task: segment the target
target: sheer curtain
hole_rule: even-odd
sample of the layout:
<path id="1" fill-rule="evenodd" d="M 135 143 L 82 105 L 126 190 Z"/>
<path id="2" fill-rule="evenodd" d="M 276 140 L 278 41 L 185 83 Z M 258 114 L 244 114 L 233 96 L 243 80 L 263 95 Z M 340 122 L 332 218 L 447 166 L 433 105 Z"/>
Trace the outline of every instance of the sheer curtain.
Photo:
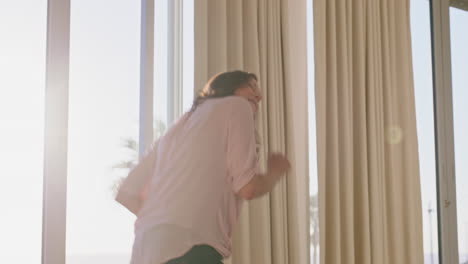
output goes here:
<path id="1" fill-rule="evenodd" d="M 421 200 L 413 83 L 408 0 L 358 0 L 348 1 L 326 0 L 314 0 L 315 78 L 316 100 L 320 227 L 320 253 L 321 263 L 333 264 L 338 263 L 390 263 L 423 263 Z"/>
<path id="2" fill-rule="evenodd" d="M 257 74 L 264 97 L 258 119 L 258 127 L 262 140 L 261 163 L 265 164 L 268 151 L 280 151 L 287 154 L 294 168 L 276 187 L 271 195 L 249 202 L 243 207 L 240 222 L 235 231 L 233 242 L 233 257 L 226 263 L 274 263 L 283 264 L 309 263 L 308 200 L 307 117 L 306 35 L 306 5 L 304 0 L 293 1 L 277 0 L 197 0 L 195 6 L 195 90 L 201 89 L 208 78 L 220 71 L 243 69 Z"/>

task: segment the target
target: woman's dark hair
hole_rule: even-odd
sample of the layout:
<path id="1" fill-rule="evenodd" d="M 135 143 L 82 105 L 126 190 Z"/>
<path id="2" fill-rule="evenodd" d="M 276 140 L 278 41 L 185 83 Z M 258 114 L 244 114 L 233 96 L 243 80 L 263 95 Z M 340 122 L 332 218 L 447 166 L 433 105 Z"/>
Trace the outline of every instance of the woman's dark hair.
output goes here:
<path id="1" fill-rule="evenodd" d="M 202 90 L 196 97 L 194 100 L 192 107 L 190 111 L 192 112 L 202 103 L 206 100 L 212 98 L 217 98 L 229 96 L 234 95 L 235 90 L 248 83 L 252 79 L 258 81 L 257 77 L 255 74 L 243 71 L 238 70 L 232 71 L 219 73 L 212 77 L 207 83 Z"/>

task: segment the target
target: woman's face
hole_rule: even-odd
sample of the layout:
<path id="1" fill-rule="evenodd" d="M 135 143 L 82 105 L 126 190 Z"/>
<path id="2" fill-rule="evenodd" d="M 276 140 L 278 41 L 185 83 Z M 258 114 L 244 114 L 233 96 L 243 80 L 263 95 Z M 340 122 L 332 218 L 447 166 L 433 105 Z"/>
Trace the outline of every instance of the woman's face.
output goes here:
<path id="1" fill-rule="evenodd" d="M 234 95 L 243 97 L 249 101 L 251 105 L 254 112 L 255 113 L 258 111 L 259 107 L 258 105 L 262 98 L 261 92 L 255 79 L 250 79 L 246 84 L 242 86 L 235 90 Z"/>

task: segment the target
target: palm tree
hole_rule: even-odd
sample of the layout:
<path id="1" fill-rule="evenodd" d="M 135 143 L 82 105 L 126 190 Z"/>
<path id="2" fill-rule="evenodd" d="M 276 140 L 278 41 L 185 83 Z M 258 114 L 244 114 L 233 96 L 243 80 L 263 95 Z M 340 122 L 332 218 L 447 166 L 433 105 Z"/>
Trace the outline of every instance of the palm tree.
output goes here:
<path id="1" fill-rule="evenodd" d="M 122 141 L 122 147 L 130 153 L 129 158 L 121 161 L 112 166 L 112 170 L 117 170 L 124 171 L 123 175 L 126 175 L 130 169 L 134 167 L 137 164 L 139 156 L 138 153 L 139 146 L 137 140 L 133 138 L 124 138 Z M 158 119 L 153 122 L 153 126 L 154 130 L 153 138 L 156 139 L 163 135 L 166 130 L 166 124 Z M 122 176 L 115 181 L 111 188 L 114 195 L 118 189 L 118 187 L 125 178 L 125 176 Z"/>
<path id="2" fill-rule="evenodd" d="M 124 138 L 122 143 L 122 147 L 130 152 L 131 154 L 129 159 L 121 161 L 118 163 L 112 166 L 113 169 L 129 169 L 135 166 L 138 160 L 138 150 L 139 146 L 137 141 L 133 138 Z M 163 135 L 166 129 L 166 124 L 162 121 L 158 119 L 154 121 L 153 125 L 154 131 L 153 138 L 156 139 Z"/>
<path id="3" fill-rule="evenodd" d="M 129 158 L 125 160 L 123 160 L 112 166 L 113 169 L 122 169 L 126 170 L 131 168 L 135 166 L 138 159 L 138 145 L 137 141 L 133 138 L 124 138 L 122 141 L 122 147 L 127 150 L 130 154 Z"/>

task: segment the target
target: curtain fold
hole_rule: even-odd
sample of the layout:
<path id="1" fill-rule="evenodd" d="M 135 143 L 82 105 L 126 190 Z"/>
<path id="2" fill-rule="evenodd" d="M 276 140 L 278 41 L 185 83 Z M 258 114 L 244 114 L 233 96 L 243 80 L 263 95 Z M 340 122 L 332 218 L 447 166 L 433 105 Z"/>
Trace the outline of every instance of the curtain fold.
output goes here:
<path id="1" fill-rule="evenodd" d="M 423 263 L 422 216 L 414 96 L 412 70 L 409 13 L 409 0 L 382 0 L 378 1 L 364 0 L 341 1 L 335 0 L 314 0 L 315 81 L 317 125 L 318 176 L 319 180 L 320 252 L 321 263 L 357 263 L 361 264 L 372 263 Z"/>
<path id="2" fill-rule="evenodd" d="M 258 130 L 262 140 L 260 162 L 264 170 L 268 152 L 279 151 L 288 154 L 294 169 L 278 184 L 270 195 L 246 203 L 242 210 L 239 224 L 234 233 L 232 258 L 224 263 L 243 264 L 270 263 L 285 264 L 308 263 L 309 250 L 308 239 L 308 174 L 307 147 L 307 128 L 306 124 L 307 116 L 306 44 L 305 1 L 300 0 L 293 2 L 282 0 L 196 0 L 195 5 L 195 88 L 197 93 L 212 75 L 222 71 L 240 69 L 258 74 L 263 99 L 257 120 Z M 304 32 L 294 35 L 296 39 L 288 39 L 285 32 L 295 28 Z M 299 12 L 293 20 L 288 14 L 291 4 Z M 299 46 L 301 54 L 289 51 Z M 301 121 L 301 132 L 293 131 Z M 291 24 L 291 20 L 298 21 L 297 25 Z M 291 70 L 297 68 L 301 66 L 301 70 Z M 297 119 L 298 112 L 302 112 Z M 290 65 L 288 69 L 284 65 Z"/>

